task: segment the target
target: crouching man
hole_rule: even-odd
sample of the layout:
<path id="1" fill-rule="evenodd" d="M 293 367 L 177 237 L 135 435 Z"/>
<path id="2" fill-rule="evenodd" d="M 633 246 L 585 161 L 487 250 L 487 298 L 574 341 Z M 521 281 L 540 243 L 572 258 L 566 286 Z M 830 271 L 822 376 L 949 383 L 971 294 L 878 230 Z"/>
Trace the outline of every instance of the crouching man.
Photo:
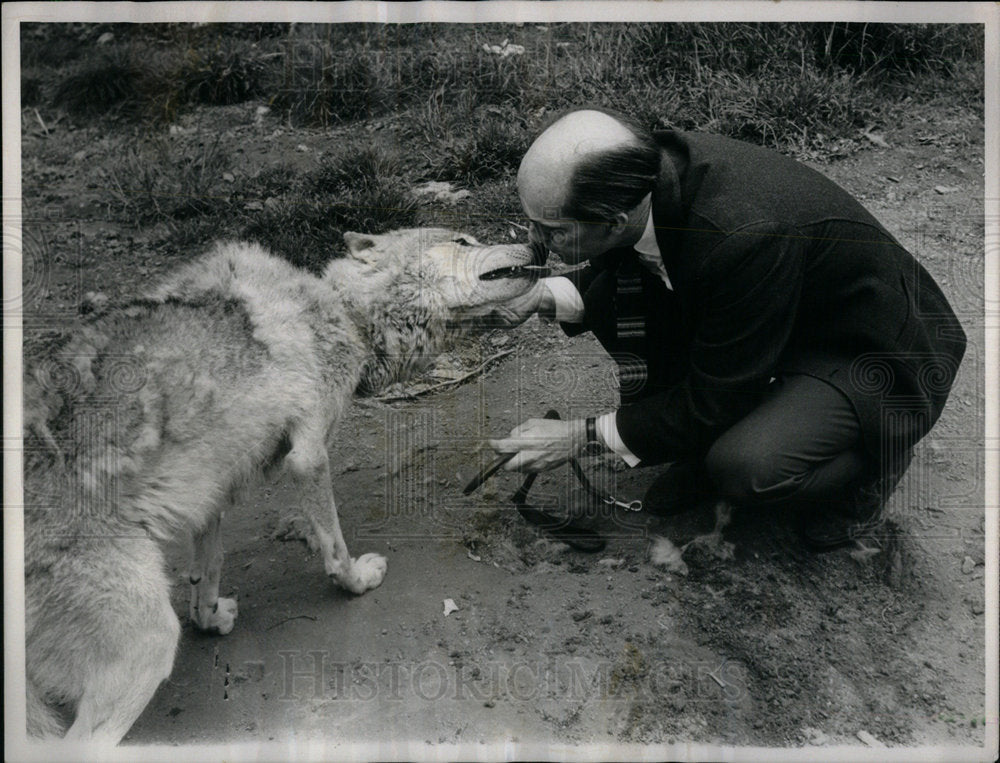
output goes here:
<path id="1" fill-rule="evenodd" d="M 592 441 L 619 454 L 630 466 L 672 463 L 646 495 L 647 507 L 663 513 L 691 508 L 700 493 L 723 499 L 738 507 L 792 505 L 800 508 L 802 537 L 815 549 L 834 548 L 881 522 L 885 502 L 909 464 L 913 446 L 933 427 L 945 403 L 965 349 L 965 334 L 943 294 L 926 270 L 849 194 L 812 169 L 769 150 L 718 136 L 668 131 L 650 134 L 618 114 L 591 109 L 568 112 L 547 127 L 528 149 L 518 172 L 518 189 L 534 242 L 568 263 L 588 263 L 568 277 L 547 278 L 502 311 L 509 326 L 536 312 L 558 321 L 569 336 L 590 330 L 619 365 L 621 407 L 586 419 L 563 421 L 530 419 L 491 444 L 499 453 L 516 453 L 504 468 L 528 472 L 548 470 L 581 452 Z"/>

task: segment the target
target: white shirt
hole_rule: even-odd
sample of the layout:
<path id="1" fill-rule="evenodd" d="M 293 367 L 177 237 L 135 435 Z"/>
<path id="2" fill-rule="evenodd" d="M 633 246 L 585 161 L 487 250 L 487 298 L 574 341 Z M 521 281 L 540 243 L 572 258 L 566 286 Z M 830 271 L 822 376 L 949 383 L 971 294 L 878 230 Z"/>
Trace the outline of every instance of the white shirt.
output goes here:
<path id="1" fill-rule="evenodd" d="M 554 298 L 556 320 L 560 322 L 575 323 L 583 322 L 584 308 L 582 297 L 572 282 L 568 278 L 557 276 L 541 279 Z M 672 285 L 666 272 L 656 240 L 651 209 L 641 239 L 632 246 L 640 256 L 640 263 L 662 279 L 667 288 L 672 291 Z M 597 418 L 596 424 L 599 435 L 610 449 L 623 458 L 631 468 L 641 462 L 625 445 L 619 435 L 615 421 L 616 412 L 612 411 Z"/>

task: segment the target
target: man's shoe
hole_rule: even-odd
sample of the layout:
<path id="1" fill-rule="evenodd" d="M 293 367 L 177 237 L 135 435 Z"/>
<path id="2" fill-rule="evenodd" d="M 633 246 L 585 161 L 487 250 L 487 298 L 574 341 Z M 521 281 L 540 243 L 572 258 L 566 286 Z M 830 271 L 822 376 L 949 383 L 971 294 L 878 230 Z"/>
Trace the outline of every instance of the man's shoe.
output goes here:
<path id="1" fill-rule="evenodd" d="M 815 552 L 825 552 L 852 545 L 856 539 L 874 533 L 884 524 L 884 508 L 912 460 L 912 449 L 906 452 L 898 465 L 889 473 L 861 485 L 847 503 L 838 510 L 804 517 L 798 529 L 803 542 Z"/>
<path id="2" fill-rule="evenodd" d="M 642 499 L 643 511 L 658 516 L 674 516 L 697 508 L 702 494 L 700 488 L 700 464 L 693 460 L 675 462 L 653 481 Z"/>

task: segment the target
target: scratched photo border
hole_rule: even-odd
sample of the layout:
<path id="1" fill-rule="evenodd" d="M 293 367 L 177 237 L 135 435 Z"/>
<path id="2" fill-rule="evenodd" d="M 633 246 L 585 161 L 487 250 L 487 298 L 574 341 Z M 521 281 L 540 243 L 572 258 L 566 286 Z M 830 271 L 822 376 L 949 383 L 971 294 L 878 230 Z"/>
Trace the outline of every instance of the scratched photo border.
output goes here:
<path id="1" fill-rule="evenodd" d="M 981 361 L 986 399 L 984 430 L 985 471 L 983 504 L 986 515 L 985 599 L 986 647 L 986 716 L 994 721 L 987 725 L 984 747 L 917 747 L 864 750 L 858 747 L 790 748 L 725 747 L 706 744 L 649 745 L 623 744 L 577 746 L 557 741 L 534 740 L 501 746 L 462 744 L 433 747 L 415 739 L 405 748 L 393 747 L 399 759 L 643 760 L 682 759 L 845 760 L 945 760 L 994 759 L 997 749 L 997 589 L 998 489 L 1000 482 L 1000 430 L 997 405 L 1000 332 L 998 261 L 1000 254 L 1000 173 L 998 48 L 1000 44 L 1000 6 L 990 3 L 795 2 L 762 0 L 701 2 L 596 1 L 592 2 L 389 3 L 373 2 L 319 3 L 273 2 L 79 3 L 7 3 L 2 6 L 3 107 L 4 449 L 4 621 L 5 759 L 14 760 L 76 759 L 87 753 L 63 744 L 29 745 L 25 740 L 24 675 L 23 523 L 21 512 L 6 507 L 22 505 L 21 448 L 22 411 L 20 406 L 22 362 L 20 307 L 22 286 L 19 22 L 306 22 L 311 23 L 378 22 L 542 23 L 599 21 L 674 22 L 699 21 L 831 21 L 938 23 L 976 23 L 985 25 L 985 207 L 987 214 L 984 295 L 985 344 Z M 345 744 L 333 739 L 296 742 L 148 747 L 128 745 L 100 760 L 176 760 L 179 755 L 194 760 L 347 759 L 385 759 L 386 751 L 375 739 L 369 744 Z"/>

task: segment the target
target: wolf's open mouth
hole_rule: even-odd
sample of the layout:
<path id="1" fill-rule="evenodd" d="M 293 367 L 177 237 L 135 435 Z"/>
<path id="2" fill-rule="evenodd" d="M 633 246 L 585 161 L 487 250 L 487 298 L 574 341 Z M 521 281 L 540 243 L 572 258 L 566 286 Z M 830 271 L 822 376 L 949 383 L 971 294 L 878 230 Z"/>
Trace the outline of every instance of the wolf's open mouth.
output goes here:
<path id="1" fill-rule="evenodd" d="M 549 275 L 551 269 L 545 266 L 539 265 L 521 265 L 501 268 L 489 271 L 480 275 L 480 280 L 496 280 L 510 278 L 533 277 L 543 277 Z"/>

